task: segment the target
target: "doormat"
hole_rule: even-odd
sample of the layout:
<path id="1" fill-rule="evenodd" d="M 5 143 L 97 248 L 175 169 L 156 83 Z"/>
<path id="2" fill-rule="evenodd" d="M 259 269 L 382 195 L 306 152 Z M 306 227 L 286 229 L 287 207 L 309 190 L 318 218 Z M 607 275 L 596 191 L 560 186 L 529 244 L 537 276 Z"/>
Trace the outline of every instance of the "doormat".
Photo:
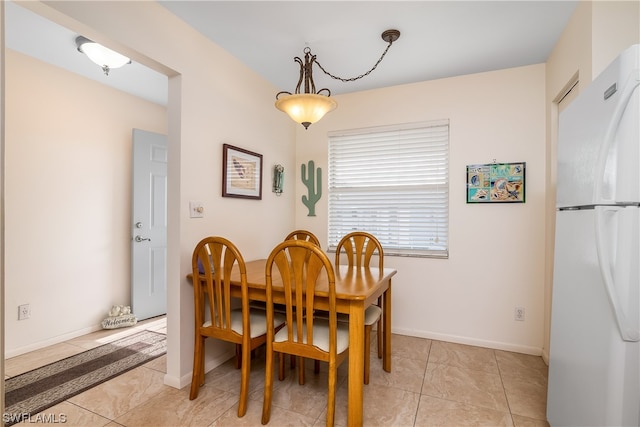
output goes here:
<path id="1" fill-rule="evenodd" d="M 5 379 L 5 412 L 2 420 L 7 427 L 22 421 L 28 421 L 38 413 L 93 387 L 165 354 L 166 350 L 166 334 L 150 331 L 142 331 L 126 337 L 13 377 Z"/>

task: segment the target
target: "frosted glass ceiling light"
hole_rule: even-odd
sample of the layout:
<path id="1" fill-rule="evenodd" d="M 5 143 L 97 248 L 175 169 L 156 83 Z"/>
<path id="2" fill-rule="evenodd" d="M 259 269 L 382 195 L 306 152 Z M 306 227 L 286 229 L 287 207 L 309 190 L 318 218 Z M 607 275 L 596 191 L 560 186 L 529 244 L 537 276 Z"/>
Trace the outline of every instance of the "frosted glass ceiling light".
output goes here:
<path id="1" fill-rule="evenodd" d="M 400 36 L 400 31 L 391 29 L 383 32 L 381 36 L 388 44 L 384 52 L 374 66 L 367 72 L 357 77 L 347 79 L 335 76 L 325 70 L 308 47 L 304 49 L 304 64 L 301 58 L 295 56 L 294 61 L 300 65 L 300 76 L 294 94 L 285 91 L 279 92 L 276 96 L 276 100 L 275 104 L 276 108 L 286 113 L 296 122 L 301 124 L 307 129 L 312 124 L 318 121 L 327 113 L 333 110 L 337 107 L 337 103 L 334 99 L 330 98 L 331 93 L 329 89 L 325 88 L 316 91 L 312 75 L 312 67 L 314 63 L 326 74 L 332 78 L 345 82 L 357 80 L 371 73 L 383 59 L 390 47 Z M 300 93 L 300 89 L 304 80 L 304 93 Z M 326 91 L 326 96 L 321 93 Z"/>
<path id="2" fill-rule="evenodd" d="M 88 39 L 82 36 L 78 36 L 75 40 L 78 51 L 87 55 L 89 59 L 101 67 L 106 76 L 108 75 L 110 70 L 115 68 L 119 68 L 131 62 L 129 58 Z"/>

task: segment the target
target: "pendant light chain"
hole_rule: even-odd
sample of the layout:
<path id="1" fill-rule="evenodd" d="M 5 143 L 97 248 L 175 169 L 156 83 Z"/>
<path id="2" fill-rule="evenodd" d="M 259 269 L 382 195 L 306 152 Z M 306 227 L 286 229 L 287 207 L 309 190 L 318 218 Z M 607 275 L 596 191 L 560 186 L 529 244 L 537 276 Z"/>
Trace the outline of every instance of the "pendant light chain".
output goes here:
<path id="1" fill-rule="evenodd" d="M 324 115 L 337 107 L 337 102 L 332 98 L 330 90 L 326 88 L 316 90 L 313 78 L 313 63 L 317 64 L 320 69 L 331 78 L 345 82 L 355 81 L 368 75 L 376 69 L 387 53 L 392 44 L 399 38 L 400 32 L 394 29 L 390 29 L 383 32 L 381 36 L 388 45 L 378 60 L 370 70 L 360 76 L 352 78 L 344 78 L 333 75 L 324 69 L 321 64 L 317 62 L 316 56 L 311 53 L 309 46 L 304 49 L 304 61 L 298 57 L 293 58 L 300 68 L 299 79 L 294 93 L 283 91 L 277 93 L 275 107 L 279 110 L 288 114 L 291 119 L 300 124 L 306 129 L 312 124 L 321 119 Z M 301 93 L 302 84 L 305 92 Z"/>
<path id="2" fill-rule="evenodd" d="M 394 41 L 390 40 L 386 48 L 379 59 L 371 69 L 365 73 L 353 78 L 343 78 L 332 74 L 325 70 L 323 66 L 316 59 L 315 62 L 322 71 L 327 75 L 334 79 L 339 80 L 345 82 L 355 81 L 364 77 L 368 75 L 375 70 L 380 63 L 383 59 Z"/>

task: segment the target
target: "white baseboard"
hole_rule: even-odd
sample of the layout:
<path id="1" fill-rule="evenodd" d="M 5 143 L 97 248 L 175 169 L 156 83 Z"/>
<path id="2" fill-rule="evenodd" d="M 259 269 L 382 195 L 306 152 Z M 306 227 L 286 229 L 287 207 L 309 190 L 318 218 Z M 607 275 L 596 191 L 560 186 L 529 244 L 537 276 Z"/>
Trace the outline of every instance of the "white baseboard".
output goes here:
<path id="1" fill-rule="evenodd" d="M 546 365 L 549 366 L 549 354 L 547 349 L 543 349 L 542 354 L 542 358 Z"/>
<path id="2" fill-rule="evenodd" d="M 392 333 L 396 334 L 423 338 L 468 345 L 507 351 L 537 356 L 542 356 L 542 348 L 521 345 L 508 343 L 477 339 L 452 335 L 406 329 L 392 329 Z"/>

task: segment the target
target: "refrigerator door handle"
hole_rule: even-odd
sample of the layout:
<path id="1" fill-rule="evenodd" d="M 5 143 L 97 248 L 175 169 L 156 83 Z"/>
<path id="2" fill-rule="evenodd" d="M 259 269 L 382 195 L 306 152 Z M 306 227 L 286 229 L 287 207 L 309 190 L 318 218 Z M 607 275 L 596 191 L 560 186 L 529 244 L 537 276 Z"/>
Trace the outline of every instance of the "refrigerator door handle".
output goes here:
<path id="1" fill-rule="evenodd" d="M 604 239 L 605 232 L 603 222 L 605 213 L 609 211 L 619 212 L 620 208 L 608 206 L 599 206 L 595 208 L 595 227 L 596 247 L 600 270 L 603 280 L 606 292 L 610 302 L 619 331 L 623 340 L 631 342 L 636 342 L 640 341 L 640 331 L 637 325 L 632 325 L 624 312 L 611 271 L 608 267 L 610 264 L 609 254 Z M 632 238 L 627 234 L 627 238 Z"/>
<path id="2" fill-rule="evenodd" d="M 607 127 L 603 142 L 600 147 L 600 151 L 597 160 L 593 199 L 594 204 L 600 204 L 613 202 L 613 200 L 603 198 L 603 190 L 606 162 L 607 164 L 608 154 L 612 147 L 615 135 L 623 116 L 625 110 L 631 99 L 633 93 L 640 84 L 640 69 L 633 69 L 625 82 L 613 114 Z"/>

